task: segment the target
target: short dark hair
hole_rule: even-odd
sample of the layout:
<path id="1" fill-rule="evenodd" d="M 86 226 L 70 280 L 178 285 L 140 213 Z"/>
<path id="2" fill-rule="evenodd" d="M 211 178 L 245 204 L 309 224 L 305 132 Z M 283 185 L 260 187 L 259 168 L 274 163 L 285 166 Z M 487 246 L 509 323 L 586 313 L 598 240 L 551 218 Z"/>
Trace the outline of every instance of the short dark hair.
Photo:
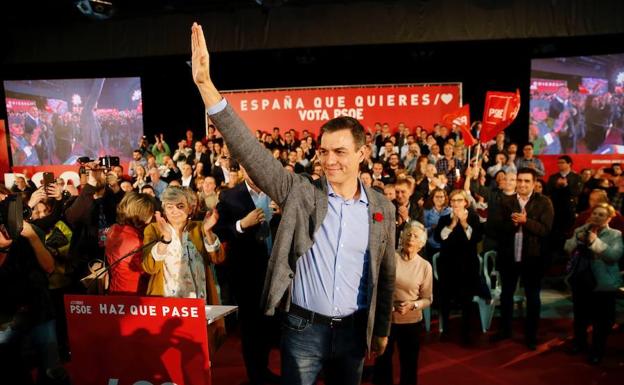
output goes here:
<path id="1" fill-rule="evenodd" d="M 572 158 L 570 156 L 566 155 L 562 155 L 558 157 L 558 160 L 564 160 L 566 163 L 571 164 L 573 163 Z"/>
<path id="2" fill-rule="evenodd" d="M 532 148 L 534 148 L 534 147 L 533 143 L 529 142 L 527 144 L 526 142 L 523 146 L 524 149 L 526 147 L 529 146 Z"/>
<path id="3" fill-rule="evenodd" d="M 518 168 L 517 175 L 524 174 L 531 174 L 532 176 L 533 181 L 536 181 L 538 177 L 538 176 L 537 172 L 533 169 L 528 167 L 523 167 L 519 169 Z"/>
<path id="4" fill-rule="evenodd" d="M 153 187 L 153 186 L 147 184 L 142 186 L 140 192 L 142 193 L 146 190 L 150 190 L 155 191 Z"/>
<path id="5" fill-rule="evenodd" d="M 323 134 L 327 133 L 331 133 L 342 130 L 349 130 L 353 137 L 356 150 L 363 146 L 366 142 L 365 137 L 365 131 L 363 126 L 359 122 L 359 121 L 351 117 L 342 116 L 330 120 L 323 125 L 320 130 L 321 139 Z"/>

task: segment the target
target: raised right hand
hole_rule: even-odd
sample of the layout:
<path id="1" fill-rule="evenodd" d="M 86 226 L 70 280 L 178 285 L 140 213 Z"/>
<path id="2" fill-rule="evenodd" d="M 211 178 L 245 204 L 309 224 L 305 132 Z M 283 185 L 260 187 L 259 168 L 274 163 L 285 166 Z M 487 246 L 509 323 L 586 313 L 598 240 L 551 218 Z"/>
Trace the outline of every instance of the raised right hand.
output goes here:
<path id="1" fill-rule="evenodd" d="M 160 211 L 156 211 L 155 214 L 155 219 L 159 230 L 164 241 L 169 242 L 172 238 L 172 234 L 171 229 L 165 218 L 161 215 Z"/>
<path id="2" fill-rule="evenodd" d="M 193 22 L 191 39 L 192 57 L 192 73 L 194 82 L 199 85 L 211 83 L 209 67 L 209 56 L 202 28 L 199 24 Z"/>

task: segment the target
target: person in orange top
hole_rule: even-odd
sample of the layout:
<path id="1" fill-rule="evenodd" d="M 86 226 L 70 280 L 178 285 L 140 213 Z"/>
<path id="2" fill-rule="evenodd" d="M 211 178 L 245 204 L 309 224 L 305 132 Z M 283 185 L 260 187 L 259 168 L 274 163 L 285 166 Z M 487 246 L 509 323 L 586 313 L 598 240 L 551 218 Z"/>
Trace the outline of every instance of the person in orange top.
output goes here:
<path id="1" fill-rule="evenodd" d="M 150 195 L 131 192 L 124 196 L 117 208 L 117 223 L 110 228 L 105 245 L 105 253 L 107 264 L 111 265 L 129 253 L 140 248 L 143 244 L 143 231 L 145 227 L 153 218 L 155 207 L 155 201 Z M 125 258 L 110 268 L 109 294 L 117 294 L 145 295 L 147 277 L 141 266 L 143 254 L 139 251 L 134 254 Z"/>

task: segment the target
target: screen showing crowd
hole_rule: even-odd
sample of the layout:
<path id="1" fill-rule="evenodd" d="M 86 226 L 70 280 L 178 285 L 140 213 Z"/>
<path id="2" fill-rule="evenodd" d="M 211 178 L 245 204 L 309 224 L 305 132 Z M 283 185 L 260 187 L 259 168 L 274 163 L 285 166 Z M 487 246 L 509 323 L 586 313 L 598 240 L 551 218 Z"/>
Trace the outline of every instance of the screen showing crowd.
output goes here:
<path id="1" fill-rule="evenodd" d="M 105 155 L 118 156 L 123 161 L 129 161 L 132 153 L 143 133 L 142 104 L 140 78 L 126 78 L 70 79 L 4 81 L 10 140 L 10 147 L 13 166 L 26 166 L 75 164 L 78 157 L 87 156 L 93 159 Z"/>
<path id="2" fill-rule="evenodd" d="M 536 154 L 624 154 L 624 53 L 615 55 L 587 56 L 539 59 L 532 60 L 530 95 L 530 108 L 529 139 L 533 143 Z"/>

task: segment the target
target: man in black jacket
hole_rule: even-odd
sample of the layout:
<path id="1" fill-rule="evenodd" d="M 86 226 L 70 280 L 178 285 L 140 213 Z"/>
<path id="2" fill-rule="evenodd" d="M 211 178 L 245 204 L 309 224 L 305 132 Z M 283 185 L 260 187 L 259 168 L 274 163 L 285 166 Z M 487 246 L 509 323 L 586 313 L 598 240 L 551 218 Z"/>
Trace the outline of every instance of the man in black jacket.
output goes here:
<path id="1" fill-rule="evenodd" d="M 257 187 L 242 168 L 246 181 L 222 192 L 217 207 L 219 218 L 214 230 L 221 241 L 227 244 L 227 266 L 230 289 L 239 307 L 239 314 L 242 348 L 242 352 L 250 384 L 278 383 L 277 376 L 269 371 L 268 362 L 272 339 L 276 334 L 277 325 L 272 317 L 264 316 L 261 304 L 261 297 L 272 241 L 269 228 L 272 212 L 269 207 L 271 199 Z"/>
<path id="2" fill-rule="evenodd" d="M 528 349 L 535 350 L 537 342 L 537 333 L 541 304 L 540 300 L 541 280 L 544 268 L 544 260 L 542 246 L 552 227 L 554 213 L 553 206 L 549 198 L 533 191 L 537 176 L 536 170 L 529 168 L 520 168 L 517 175 L 516 195 L 503 198 L 498 218 L 489 218 L 497 221 L 499 232 L 499 250 L 497 260 L 497 265 L 501 275 L 502 290 L 501 297 L 501 330 L 493 337 L 496 341 L 511 337 L 513 308 L 513 298 L 519 277 L 523 282 L 527 303 L 527 313 L 525 319 L 525 341 Z"/>
<path id="3" fill-rule="evenodd" d="M 549 245 L 552 251 L 553 258 L 559 259 L 563 252 L 563 246 L 568 234 L 573 228 L 578 198 L 581 192 L 583 185 L 580 176 L 572 170 L 572 160 L 570 156 L 566 155 L 558 156 L 557 165 L 560 171 L 551 175 L 548 180 L 545 193 L 550 197 L 554 207 L 554 220 Z"/>

